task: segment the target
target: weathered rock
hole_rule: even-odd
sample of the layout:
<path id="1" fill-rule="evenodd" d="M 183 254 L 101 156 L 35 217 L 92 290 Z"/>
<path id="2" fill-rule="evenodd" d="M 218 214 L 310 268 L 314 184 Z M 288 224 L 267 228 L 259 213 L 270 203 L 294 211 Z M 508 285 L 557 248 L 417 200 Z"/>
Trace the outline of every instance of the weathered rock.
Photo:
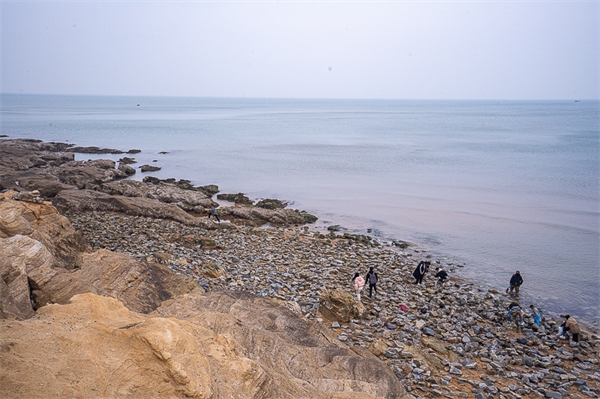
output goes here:
<path id="1" fill-rule="evenodd" d="M 85 147 L 81 147 L 77 146 L 79 147 L 72 147 L 65 150 L 66 151 L 79 153 L 94 154 L 122 154 L 125 152 L 120 150 L 114 149 L 105 148 L 101 148 L 94 146 Z"/>
<path id="2" fill-rule="evenodd" d="M 16 175 L 12 176 L 12 181 L 19 181 L 19 185 L 11 185 L 9 188 L 13 190 L 39 190 L 41 196 L 47 198 L 51 198 L 63 190 L 76 189 L 76 187 L 72 185 L 66 184 L 60 181 L 56 176 L 48 174 L 38 174 L 33 176 Z"/>
<path id="3" fill-rule="evenodd" d="M 198 187 L 199 190 L 203 192 L 208 196 L 211 197 L 219 192 L 219 189 L 217 185 L 204 185 L 206 186 L 202 186 Z"/>
<path id="4" fill-rule="evenodd" d="M 68 185 L 75 186 L 80 189 L 92 188 L 100 184 L 127 177 L 126 173 L 114 168 L 116 162 L 109 160 L 94 160 L 92 161 L 73 161 L 62 165 L 52 170 L 51 173 L 58 177 L 60 181 Z"/>
<path id="5" fill-rule="evenodd" d="M 378 341 L 373 342 L 368 348 L 370 352 L 379 357 L 384 355 L 388 349 L 388 345 L 383 341 L 382 340 L 378 340 Z"/>
<path id="6" fill-rule="evenodd" d="M 324 292 L 321 296 L 319 303 L 319 311 L 321 315 L 331 321 L 348 322 L 350 318 L 360 316 L 364 313 L 365 309 L 364 305 L 357 303 L 353 295 L 344 290 L 337 289 Z"/>
<path id="7" fill-rule="evenodd" d="M 325 329 L 315 323 L 299 319 L 283 306 L 271 301 L 242 294 L 215 292 L 207 296 L 187 295 L 167 302 L 150 316 L 131 312 L 116 300 L 89 294 L 75 296 L 68 305 L 51 305 L 40 309 L 36 318 L 20 322 L 3 323 L 0 328 L 3 355 L 0 359 L 3 372 L 0 394 L 3 398 L 38 397 L 42 389 L 45 397 L 202 398 L 309 398 L 365 399 L 378 397 L 399 398 L 409 397 L 389 368 L 379 360 L 361 357 L 340 343 Z"/>
<path id="8" fill-rule="evenodd" d="M 165 299 L 197 289 L 197 284 L 188 277 L 173 274 L 168 268 L 120 254 L 104 250 L 91 253 L 82 252 L 88 249 L 80 235 L 74 231 L 66 218 L 58 214 L 51 205 L 23 203 L 4 199 L 0 203 L 0 274 L 3 281 L 2 315 L 22 319 L 30 317 L 36 309 L 50 303 L 66 303 L 73 295 L 88 292 L 117 298 L 132 310 L 146 312 L 153 310 Z"/>
<path id="9" fill-rule="evenodd" d="M 217 225 L 213 222 L 205 219 L 197 219 L 187 213 L 177 206 L 170 204 L 166 204 L 154 199 L 144 198 L 138 197 L 114 196 L 101 192 L 89 190 L 66 190 L 59 193 L 52 201 L 53 205 L 60 209 L 80 211 L 108 211 L 121 212 L 130 215 L 146 216 L 156 218 L 169 219 L 177 221 L 185 224 L 206 226 L 208 228 L 215 228 L 219 226 L 222 228 L 228 228 L 233 227 L 226 224 Z"/>
<path id="10" fill-rule="evenodd" d="M 62 163 L 65 159 L 74 160 L 74 154 L 57 156 L 56 152 L 61 152 L 66 150 L 73 145 L 62 143 L 47 143 L 40 140 L 26 139 L 4 139 L 0 141 L 0 169 L 2 172 L 16 170 L 27 170 L 31 168 L 53 164 Z"/>
<path id="11" fill-rule="evenodd" d="M 217 195 L 217 199 L 218 199 L 231 202 L 238 204 L 253 205 L 253 201 L 251 200 L 246 196 L 242 193 L 237 193 L 239 194 L 219 194 Z"/>
<path id="12" fill-rule="evenodd" d="M 229 216 L 242 219 L 251 220 L 257 220 L 274 224 L 280 225 L 299 224 L 303 224 L 307 223 L 306 218 L 302 215 L 291 209 L 278 209 L 272 210 L 254 207 L 240 206 L 234 207 L 222 207 L 220 210 L 220 216 Z"/>
<path id="13" fill-rule="evenodd" d="M 274 210 L 272 209 L 284 209 L 288 204 L 287 202 L 276 199 L 262 199 L 262 200 L 256 203 L 256 206 L 261 208 Z"/>
<path id="14" fill-rule="evenodd" d="M 158 171 L 162 169 L 159 167 L 146 164 L 141 166 L 140 165 L 141 172 L 147 172 Z"/>
<path id="15" fill-rule="evenodd" d="M 212 200 L 203 193 L 199 191 L 186 190 L 181 188 L 174 184 L 166 183 L 162 181 L 155 184 L 150 184 L 132 180 L 123 180 L 104 184 L 97 190 L 113 195 L 120 195 L 128 197 L 140 197 L 154 199 L 164 203 L 175 204 L 182 204 L 182 206 L 195 207 L 197 206 L 208 207 L 212 204 Z"/>
<path id="16" fill-rule="evenodd" d="M 126 157 L 122 157 L 124 158 L 120 158 L 119 161 L 120 164 L 129 165 L 137 163 L 134 158 Z"/>
<path id="17" fill-rule="evenodd" d="M 119 170 L 123 172 L 128 176 L 132 176 L 132 175 L 136 174 L 136 172 L 135 168 L 132 167 L 127 164 L 121 162 L 118 167 Z"/>
<path id="18" fill-rule="evenodd" d="M 78 268 L 81 263 L 81 253 L 88 248 L 81 235 L 74 230 L 67 218 L 59 214 L 53 206 L 48 203 L 38 204 L 21 201 L 14 201 L 10 199 L 16 193 L 11 191 L 0 194 L 0 211 L 0 238 L 7 238 L 19 235 L 27 236 L 41 243 L 53 257 L 52 267 L 60 267 L 68 270 Z"/>

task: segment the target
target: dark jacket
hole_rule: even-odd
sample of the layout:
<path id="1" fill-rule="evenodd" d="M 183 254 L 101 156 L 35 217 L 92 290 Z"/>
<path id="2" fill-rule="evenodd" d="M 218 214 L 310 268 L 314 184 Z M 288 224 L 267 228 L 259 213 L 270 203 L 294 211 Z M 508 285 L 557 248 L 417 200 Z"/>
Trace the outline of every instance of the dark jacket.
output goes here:
<path id="1" fill-rule="evenodd" d="M 376 284 L 378 280 L 378 278 L 377 273 L 373 271 L 369 271 L 366 275 L 365 280 L 367 283 L 372 284 Z M 371 283 L 370 278 L 371 275 L 374 275 L 375 279 L 375 283 Z"/>
<path id="2" fill-rule="evenodd" d="M 437 273 L 436 273 L 435 277 L 441 279 L 439 280 L 444 280 L 448 278 L 448 275 L 446 271 L 442 270 Z"/>
<path id="3" fill-rule="evenodd" d="M 511 278 L 510 281 L 510 285 L 513 286 L 518 286 L 522 285 L 523 281 L 523 280 L 520 274 L 519 273 L 515 273 Z"/>
<path id="4" fill-rule="evenodd" d="M 422 260 L 415 269 L 413 273 L 413 276 L 417 279 L 418 279 L 424 275 L 427 271 L 427 266 Z"/>

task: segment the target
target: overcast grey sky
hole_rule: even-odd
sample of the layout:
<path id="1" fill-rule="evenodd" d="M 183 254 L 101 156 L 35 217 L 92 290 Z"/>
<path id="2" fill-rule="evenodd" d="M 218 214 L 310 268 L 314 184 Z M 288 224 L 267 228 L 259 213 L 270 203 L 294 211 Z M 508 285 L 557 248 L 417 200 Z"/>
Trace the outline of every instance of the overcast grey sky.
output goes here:
<path id="1" fill-rule="evenodd" d="M 599 2 L 442 1 L 438 2 L 216 2 L 33 1 L 1 1 L 1 91 L 5 93 L 26 93 L 235 97 L 452 99 L 586 99 L 599 97 Z"/>

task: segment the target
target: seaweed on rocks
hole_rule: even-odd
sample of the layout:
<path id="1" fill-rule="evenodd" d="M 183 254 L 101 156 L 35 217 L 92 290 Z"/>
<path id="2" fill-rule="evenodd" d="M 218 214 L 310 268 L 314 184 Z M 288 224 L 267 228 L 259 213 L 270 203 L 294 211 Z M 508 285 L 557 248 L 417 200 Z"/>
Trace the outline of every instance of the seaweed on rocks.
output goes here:
<path id="1" fill-rule="evenodd" d="M 217 199 L 237 203 L 235 204 L 253 205 L 254 202 L 247 197 L 244 193 L 240 193 L 236 194 L 219 194 L 217 195 Z"/>

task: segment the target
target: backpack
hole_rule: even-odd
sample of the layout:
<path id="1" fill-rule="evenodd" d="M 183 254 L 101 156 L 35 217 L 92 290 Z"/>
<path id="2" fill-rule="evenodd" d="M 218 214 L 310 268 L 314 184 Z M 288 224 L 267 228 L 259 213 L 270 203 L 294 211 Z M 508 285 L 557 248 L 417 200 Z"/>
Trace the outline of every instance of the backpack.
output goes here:
<path id="1" fill-rule="evenodd" d="M 376 284 L 377 282 L 377 277 L 375 273 L 371 273 L 369 276 L 369 283 L 372 284 Z"/>
<path id="2" fill-rule="evenodd" d="M 520 308 L 516 307 L 513 307 L 511 310 L 511 321 L 513 317 L 519 317 L 519 319 L 522 315 Z"/>

